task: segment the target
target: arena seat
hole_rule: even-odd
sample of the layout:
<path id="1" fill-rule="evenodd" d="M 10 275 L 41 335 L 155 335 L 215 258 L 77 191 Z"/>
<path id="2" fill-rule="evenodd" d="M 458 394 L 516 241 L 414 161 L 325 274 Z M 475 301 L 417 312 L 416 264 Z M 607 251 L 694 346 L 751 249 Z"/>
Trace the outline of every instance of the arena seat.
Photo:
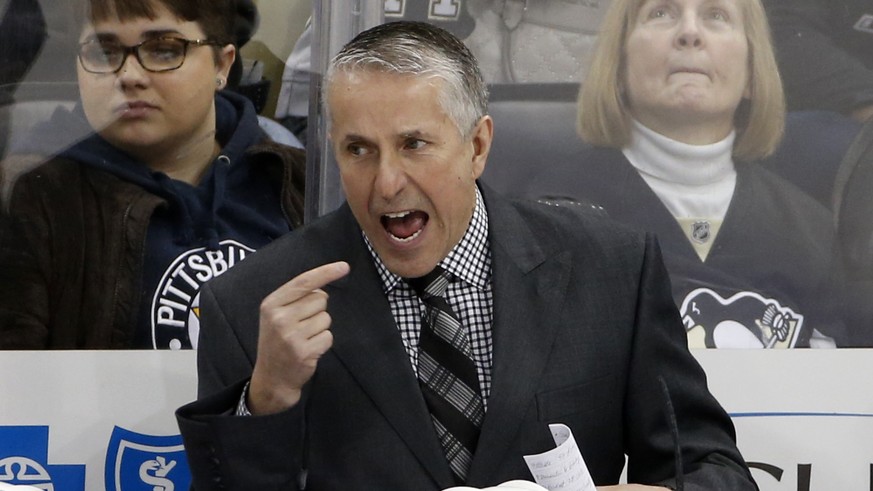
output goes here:
<path id="1" fill-rule="evenodd" d="M 547 174 L 550 167 L 564 165 L 573 165 L 587 146 L 575 132 L 576 102 L 579 86 L 575 83 L 531 83 L 527 84 L 496 84 L 490 86 L 489 114 L 494 118 L 494 138 L 489 158 L 482 178 L 483 182 L 506 195 L 524 198 L 537 198 L 549 195 L 548 189 L 536 189 L 531 186 L 534 181 L 541 182 L 547 187 L 548 180 L 534 178 Z"/>

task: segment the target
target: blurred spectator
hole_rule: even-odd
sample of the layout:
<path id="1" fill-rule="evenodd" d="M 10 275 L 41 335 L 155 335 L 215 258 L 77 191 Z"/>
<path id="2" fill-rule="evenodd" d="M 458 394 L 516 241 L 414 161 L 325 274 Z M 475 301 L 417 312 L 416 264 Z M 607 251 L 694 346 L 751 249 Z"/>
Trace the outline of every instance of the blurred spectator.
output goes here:
<path id="1" fill-rule="evenodd" d="M 29 70 L 44 44 L 47 36 L 46 22 L 38 0 L 7 0 L 4 10 L 0 10 L 0 159 L 6 154 L 7 139 L 10 131 L 10 114 L 6 107 L 14 101 L 14 92 L 21 80 Z"/>
<path id="2" fill-rule="evenodd" d="M 292 132 L 302 144 L 306 144 L 306 132 L 308 116 L 310 79 L 311 73 L 311 54 L 312 34 L 311 17 L 304 30 L 286 61 L 276 108 L 275 119 Z"/>
<path id="3" fill-rule="evenodd" d="M 308 114 L 310 77 L 312 72 L 311 63 L 311 51 L 313 31 L 310 19 L 286 61 L 275 115 L 276 119 L 295 134 L 300 141 L 305 144 Z M 470 0 L 455 1 L 435 13 L 430 12 L 428 2 L 403 0 L 384 1 L 385 21 L 403 20 L 426 21 L 448 30 L 462 40 L 469 36 L 475 26 L 475 21 L 469 14 L 465 4 Z"/>
<path id="4" fill-rule="evenodd" d="M 772 27 L 773 39 L 786 93 L 789 110 L 823 109 L 840 112 L 862 122 L 873 116 L 873 2 L 865 0 L 763 0 Z"/>
<path id="5" fill-rule="evenodd" d="M 796 186 L 826 207 L 830 209 L 833 201 L 834 186 L 841 160 L 858 133 L 861 124 L 849 117 L 832 111 L 803 110 L 787 112 L 785 135 L 781 143 L 774 153 L 761 161 L 762 165 Z"/>
<path id="6" fill-rule="evenodd" d="M 0 93 L 11 93 L 14 89 L 15 84 L 20 81 L 27 72 L 45 42 L 47 35 L 45 19 L 38 0 L 7 0 L 5 12 L 0 12 L 0 63 Z"/>
<path id="7" fill-rule="evenodd" d="M 868 311 L 857 316 L 855 323 L 859 328 L 852 330 L 853 346 L 866 347 L 873 347 L 873 327 L 869 324 L 873 316 L 873 303 L 869 302 L 873 294 L 873 210 L 873 125 L 873 119 L 869 119 L 863 126 L 844 157 L 837 176 L 834 197 L 834 211 L 836 215 L 837 232 L 843 249 L 851 288 L 848 303 L 860 305 Z"/>
<path id="8" fill-rule="evenodd" d="M 259 22 L 259 17 L 257 7 L 252 0 L 233 0 L 234 15 L 233 38 L 233 43 L 236 48 L 237 53 L 228 75 L 227 85 L 229 89 L 234 89 L 240 84 L 243 74 L 243 60 L 240 54 L 240 50 L 252 37 L 257 30 Z"/>
<path id="9" fill-rule="evenodd" d="M 582 78 L 587 70 L 601 20 L 610 0 L 591 2 L 544 0 L 533 2 L 525 0 L 453 0 L 449 2 L 430 2 L 415 0 L 386 0 L 384 4 L 385 22 L 400 20 L 425 21 L 450 31 L 467 45 L 477 58 L 486 82 L 490 84 L 509 83 L 537 83 L 576 82 Z M 307 26 L 286 62 L 275 117 L 304 141 L 308 113 L 311 39 L 311 25 Z"/>

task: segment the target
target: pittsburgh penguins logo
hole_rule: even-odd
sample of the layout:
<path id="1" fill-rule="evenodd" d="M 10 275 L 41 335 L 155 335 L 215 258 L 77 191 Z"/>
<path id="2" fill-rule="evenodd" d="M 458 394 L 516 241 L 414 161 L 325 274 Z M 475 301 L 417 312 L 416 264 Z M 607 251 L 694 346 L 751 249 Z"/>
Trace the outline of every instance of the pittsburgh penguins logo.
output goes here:
<path id="1" fill-rule="evenodd" d="M 233 240 L 226 240 L 221 242 L 218 250 L 210 251 L 203 248 L 193 249 L 182 254 L 168 267 L 157 287 L 150 310 L 153 347 L 157 349 L 196 349 L 200 326 L 199 321 L 200 316 L 199 293 L 202 284 L 222 274 L 241 261 L 254 250 Z"/>
<path id="2" fill-rule="evenodd" d="M 682 319 L 687 331 L 689 346 L 695 348 L 795 348 L 805 317 L 789 308 L 782 306 L 777 300 L 765 298 L 756 292 L 740 292 L 726 299 L 708 288 L 701 288 L 693 291 L 687 295 L 680 309 Z"/>

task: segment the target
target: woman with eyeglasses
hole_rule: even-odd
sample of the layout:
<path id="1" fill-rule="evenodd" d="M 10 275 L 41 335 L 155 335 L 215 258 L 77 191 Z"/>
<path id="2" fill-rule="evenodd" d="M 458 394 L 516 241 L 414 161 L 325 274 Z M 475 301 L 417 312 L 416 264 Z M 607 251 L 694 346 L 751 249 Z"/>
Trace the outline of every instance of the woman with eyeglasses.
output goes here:
<path id="1" fill-rule="evenodd" d="M 302 151 L 274 143 L 261 132 L 252 102 L 224 90 L 236 52 L 231 40 L 234 19 L 232 0 L 89 0 L 77 49 L 77 70 L 81 103 L 70 113 L 59 112 L 37 137 L 51 138 L 57 132 L 73 131 L 77 124 L 87 124 L 92 134 L 35 168 L 16 177 L 8 170 L 23 167 L 32 156 L 17 156 L 3 166 L 3 211 L 0 232 L 0 349 L 197 348 L 199 288 L 204 282 L 227 271 L 246 256 L 302 223 L 304 155 Z"/>

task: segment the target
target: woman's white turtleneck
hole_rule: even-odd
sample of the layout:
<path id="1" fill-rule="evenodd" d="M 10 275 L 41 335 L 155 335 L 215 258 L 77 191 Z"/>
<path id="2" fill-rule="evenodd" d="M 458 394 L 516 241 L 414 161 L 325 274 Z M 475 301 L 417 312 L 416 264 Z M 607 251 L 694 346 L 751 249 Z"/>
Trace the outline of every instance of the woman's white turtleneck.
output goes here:
<path id="1" fill-rule="evenodd" d="M 706 145 L 690 145 L 662 136 L 633 119 L 631 144 L 623 149 L 623 153 L 669 210 L 674 217 L 703 217 L 723 219 L 730 203 L 736 181 L 736 173 L 732 157 L 732 152 L 735 135 L 734 131 L 721 141 Z"/>
<path id="2" fill-rule="evenodd" d="M 621 151 L 680 224 L 695 247 L 702 244 L 703 248 L 697 251 L 703 260 L 728 210 L 736 183 L 736 172 L 732 156 L 735 132 L 731 132 L 726 138 L 716 143 L 704 145 L 691 145 L 662 136 L 633 119 L 630 145 Z M 693 240 L 692 226 L 702 223 L 711 228 L 707 240 Z"/>

